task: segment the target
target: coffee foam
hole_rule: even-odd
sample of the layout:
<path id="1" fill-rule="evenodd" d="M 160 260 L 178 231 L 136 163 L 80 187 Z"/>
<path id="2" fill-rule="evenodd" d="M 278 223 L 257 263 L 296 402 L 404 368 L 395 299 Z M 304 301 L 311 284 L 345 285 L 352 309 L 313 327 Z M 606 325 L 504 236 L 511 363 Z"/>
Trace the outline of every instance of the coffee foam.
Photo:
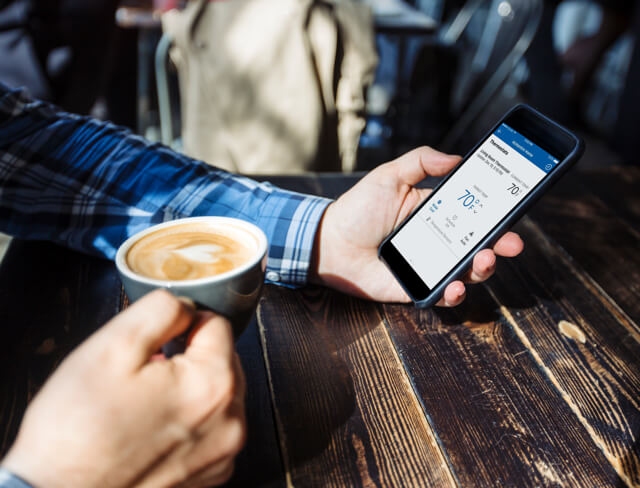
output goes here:
<path id="1" fill-rule="evenodd" d="M 252 234 L 238 227 L 231 225 L 213 225 L 205 223 L 189 223 L 170 226 L 145 235 L 132 245 L 126 256 L 127 266 L 136 273 L 154 279 L 176 281 L 200 279 L 225 273 L 243 265 L 254 257 L 258 248 L 258 242 Z"/>

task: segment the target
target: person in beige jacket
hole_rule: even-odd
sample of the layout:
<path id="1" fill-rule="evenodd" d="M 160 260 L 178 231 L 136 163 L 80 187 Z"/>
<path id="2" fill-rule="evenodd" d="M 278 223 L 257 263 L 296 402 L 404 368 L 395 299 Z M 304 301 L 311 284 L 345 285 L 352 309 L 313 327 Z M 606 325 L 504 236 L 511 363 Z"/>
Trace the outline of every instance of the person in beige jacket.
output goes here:
<path id="1" fill-rule="evenodd" d="M 372 82 L 377 61 L 370 8 L 351 0 L 243 0 L 223 1 L 191 0 L 183 11 L 173 10 L 163 16 L 163 29 L 173 40 L 171 57 L 178 69 L 182 110 L 182 134 L 185 154 L 228 170 L 247 174 L 270 173 L 298 173 L 308 171 L 352 171 L 355 167 L 358 139 L 364 127 L 365 89 Z"/>

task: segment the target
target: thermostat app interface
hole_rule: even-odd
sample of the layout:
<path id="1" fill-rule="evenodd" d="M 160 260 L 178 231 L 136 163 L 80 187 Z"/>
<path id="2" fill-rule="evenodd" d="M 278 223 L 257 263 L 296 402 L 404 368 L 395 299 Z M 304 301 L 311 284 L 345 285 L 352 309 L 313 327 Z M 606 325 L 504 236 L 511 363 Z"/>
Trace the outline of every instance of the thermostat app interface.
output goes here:
<path id="1" fill-rule="evenodd" d="M 430 289 L 434 288 L 456 264 L 464 258 L 509 212 L 519 202 L 558 164 L 559 160 L 507 125 L 503 123 L 479 148 L 403 227 L 390 241 Z"/>

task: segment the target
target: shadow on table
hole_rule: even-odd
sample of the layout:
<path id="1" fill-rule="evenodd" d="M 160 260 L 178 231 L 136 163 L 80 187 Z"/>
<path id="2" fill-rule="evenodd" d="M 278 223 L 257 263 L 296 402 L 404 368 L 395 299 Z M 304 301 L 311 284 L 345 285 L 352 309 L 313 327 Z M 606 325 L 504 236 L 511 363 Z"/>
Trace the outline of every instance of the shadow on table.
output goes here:
<path id="1" fill-rule="evenodd" d="M 508 300 L 497 302 L 488 290 L 494 287 L 491 278 L 486 284 L 467 285 L 467 292 L 465 300 L 461 305 L 452 308 L 434 307 L 433 312 L 439 319 L 443 325 L 452 326 L 463 324 L 484 324 L 502 320 L 504 317 L 500 309 L 500 305 L 505 306 L 510 312 L 515 313 L 520 310 L 525 310 L 534 307 L 542 300 L 554 299 L 550 295 L 542 291 L 532 294 L 530 290 L 514 286 Z"/>
<path id="2" fill-rule="evenodd" d="M 433 308 L 444 325 L 456 325 L 462 323 L 484 323 L 496 321 L 504 318 L 500 307 L 507 308 L 513 317 L 517 316 L 518 312 L 530 310 L 546 303 L 556 302 L 565 296 L 561 286 L 555 286 L 562 282 L 565 277 L 557 275 L 562 271 L 553 266 L 549 261 L 542 260 L 525 247 L 523 254 L 515 258 L 505 259 L 499 259 L 496 273 L 483 284 L 466 286 L 467 294 L 465 301 L 459 306 L 452 309 Z M 545 286 L 540 281 L 540 276 L 545 276 Z"/>
<path id="3" fill-rule="evenodd" d="M 317 462 L 316 458 L 339 455 L 337 445 L 351 448 L 351 438 L 354 433 L 360 438 L 366 435 L 357 411 L 353 378 L 345 361 L 332 354 L 331 361 L 326 361 L 319 356 L 309 358 L 318 366 L 322 365 L 322 369 L 316 369 L 317 374 L 308 374 L 308 370 L 298 377 L 299 383 L 294 397 L 297 401 L 287 413 L 285 438 L 292 471 L 304 473 L 305 479 L 309 475 L 313 480 L 314 472 L 323 462 Z M 354 453 L 342 453 L 348 459 L 353 459 Z M 313 401 L 304 401 L 313 397 Z M 309 462 L 309 469 L 305 466 Z"/>
<path id="4" fill-rule="evenodd" d="M 356 404 L 356 375 L 363 373 L 360 369 L 363 365 L 350 364 L 354 358 L 363 354 L 357 341 L 381 323 L 374 307 L 362 306 L 362 301 L 319 287 L 310 287 L 300 290 L 292 290 L 281 287 L 267 286 L 260 305 L 259 316 L 271 374 L 272 395 L 275 399 L 276 414 L 281 422 L 280 442 L 286 450 L 284 454 L 292 472 L 293 482 L 326 479 L 325 466 L 336 466 L 330 459 L 336 455 L 345 460 L 358 459 L 352 438 L 366 439 L 369 433 Z M 370 320 L 369 315 L 375 315 L 379 320 Z"/>
<path id="5" fill-rule="evenodd" d="M 235 463 L 235 470 L 232 477 L 224 486 L 228 488 L 233 487 L 262 486 L 261 487 L 282 486 L 286 485 L 282 459 L 278 444 L 277 433 L 269 391 L 267 374 L 265 368 L 256 320 L 254 319 L 236 342 L 236 349 L 241 360 L 246 379 L 247 389 L 246 401 L 247 439 L 246 445 L 236 458 Z"/>
<path id="6" fill-rule="evenodd" d="M 452 308 L 438 307 L 433 307 L 433 312 L 440 320 L 443 325 L 448 326 L 454 326 L 462 324 L 460 323 L 475 324 L 486 323 L 498 321 L 502 316 L 494 301 L 491 298 L 485 288 L 481 285 L 466 286 L 466 297 L 464 301 L 461 305 Z"/>

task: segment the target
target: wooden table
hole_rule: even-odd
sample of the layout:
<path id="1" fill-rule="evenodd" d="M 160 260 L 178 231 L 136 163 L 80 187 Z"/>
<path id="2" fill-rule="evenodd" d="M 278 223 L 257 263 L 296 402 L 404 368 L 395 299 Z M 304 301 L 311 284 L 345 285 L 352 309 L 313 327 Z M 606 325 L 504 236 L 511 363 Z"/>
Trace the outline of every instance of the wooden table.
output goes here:
<path id="1" fill-rule="evenodd" d="M 485 285 L 472 287 L 464 305 L 454 310 L 417 310 L 407 305 L 378 305 L 315 287 L 297 290 L 267 285 L 255 322 L 239 340 L 238 347 L 248 378 L 249 443 L 238 459 L 232 486 L 356 486 L 519 487 L 552 486 L 611 487 L 640 484 L 640 168 L 616 168 L 569 174 L 517 227 L 527 244 L 523 256 L 499 262 L 498 273 Z M 15 241 L 0 269 L 0 372 L 0 449 L 4 453 L 14 438 L 26 405 L 59 361 L 92 331 L 123 307 L 124 297 L 112 263 L 87 257 L 46 243 Z M 330 175 L 271 178 L 276 184 L 302 191 L 337 196 L 356 181 L 356 177 Z"/>

